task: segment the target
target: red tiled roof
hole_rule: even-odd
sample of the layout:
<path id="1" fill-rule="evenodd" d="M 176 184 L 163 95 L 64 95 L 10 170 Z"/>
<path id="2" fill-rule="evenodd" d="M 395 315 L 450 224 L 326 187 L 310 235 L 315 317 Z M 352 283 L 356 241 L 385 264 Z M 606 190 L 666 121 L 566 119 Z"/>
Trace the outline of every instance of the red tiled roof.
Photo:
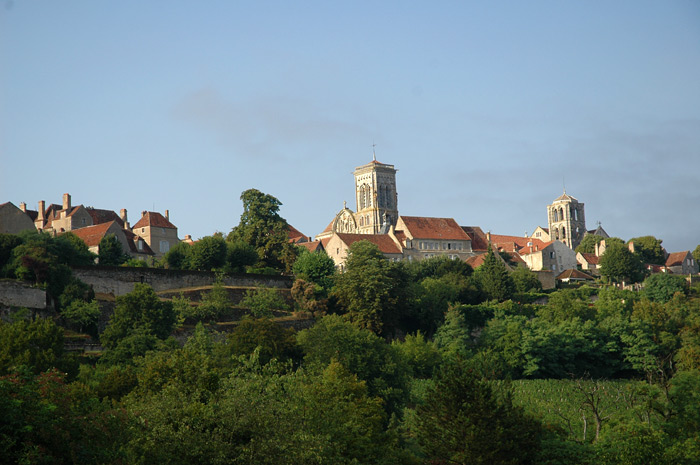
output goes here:
<path id="1" fill-rule="evenodd" d="M 666 268 L 666 266 L 651 264 L 646 264 L 647 269 L 653 273 L 657 273 L 666 272 L 670 274 L 672 274 L 672 272 Z"/>
<path id="2" fill-rule="evenodd" d="M 298 243 L 295 245 L 303 247 L 312 252 L 322 251 L 325 250 L 323 246 L 321 241 L 311 241 L 313 242 L 308 242 Z"/>
<path id="3" fill-rule="evenodd" d="M 308 237 L 306 236 L 291 225 L 288 224 L 287 227 L 288 231 L 288 235 L 290 242 L 294 243 L 301 242 L 306 242 L 308 241 Z"/>
<path id="4" fill-rule="evenodd" d="M 116 221 L 123 229 L 124 223 L 120 216 L 115 212 L 111 210 L 97 209 L 90 207 L 85 208 L 91 217 L 94 225 L 100 224 L 112 221 Z"/>
<path id="5" fill-rule="evenodd" d="M 461 226 L 462 230 L 471 238 L 471 245 L 473 251 L 486 251 L 488 247 L 488 243 L 484 231 L 479 227 L 465 226 Z"/>
<path id="6" fill-rule="evenodd" d="M 335 220 L 335 217 L 322 232 L 321 234 L 326 233 L 328 233 L 332 231 L 332 227 Z"/>
<path id="7" fill-rule="evenodd" d="M 330 240 L 330 237 L 327 237 L 320 240 L 322 246 L 324 250 L 327 248 L 327 245 Z"/>
<path id="8" fill-rule="evenodd" d="M 88 247 L 98 246 L 102 238 L 106 235 L 108 230 L 114 222 L 109 222 L 98 225 L 85 227 L 71 231 L 76 236 L 83 240 Z"/>
<path id="9" fill-rule="evenodd" d="M 545 242 L 541 241 L 538 239 L 530 239 L 530 242 L 532 242 L 532 246 L 526 246 L 517 250 L 518 254 L 522 255 L 526 255 L 543 251 L 547 247 L 553 243 L 553 241 Z"/>
<path id="10" fill-rule="evenodd" d="M 515 252 L 505 252 L 510 258 L 513 265 L 517 265 L 521 264 L 527 266 L 526 262 L 525 262 L 519 254 Z"/>
<path id="11" fill-rule="evenodd" d="M 470 240 L 470 238 L 462 228 L 458 225 L 454 219 L 449 218 L 413 217 L 409 216 L 399 216 L 409 234 L 415 239 L 431 239 L 454 240 Z"/>
<path id="12" fill-rule="evenodd" d="M 689 251 L 670 253 L 665 262 L 665 266 L 681 266 L 689 253 Z"/>
<path id="13" fill-rule="evenodd" d="M 505 251 L 510 252 L 518 251 L 526 247 L 529 249 L 528 243 L 532 243 L 533 251 L 538 246 L 540 251 L 549 244 L 538 239 L 519 236 L 512 236 L 491 234 L 490 238 L 494 248 Z"/>
<path id="14" fill-rule="evenodd" d="M 337 235 L 348 247 L 352 244 L 359 241 L 366 240 L 378 246 L 379 250 L 383 253 L 388 254 L 401 254 L 402 252 L 390 236 L 385 234 L 361 234 L 337 233 Z"/>
<path id="15" fill-rule="evenodd" d="M 163 228 L 178 229 L 171 222 L 158 212 L 143 212 L 141 219 L 131 228 L 133 229 L 145 227 L 159 227 Z"/>
<path id="16" fill-rule="evenodd" d="M 585 261 L 589 264 L 593 264 L 598 265 L 599 263 L 599 257 L 593 253 L 581 253 L 581 255 Z"/>
<path id="17" fill-rule="evenodd" d="M 570 279 L 568 280 L 574 279 L 595 280 L 595 278 L 579 270 L 573 269 L 569 269 L 564 271 L 556 277 L 557 280 Z"/>
<path id="18" fill-rule="evenodd" d="M 407 237 L 403 230 L 395 230 L 394 233 L 395 237 L 403 244 L 405 245 L 405 241 Z"/>
<path id="19" fill-rule="evenodd" d="M 476 255 L 477 256 L 472 256 L 466 259 L 465 262 L 469 265 L 474 269 L 475 269 L 482 265 L 485 259 L 486 255 L 485 252 L 484 254 Z"/>

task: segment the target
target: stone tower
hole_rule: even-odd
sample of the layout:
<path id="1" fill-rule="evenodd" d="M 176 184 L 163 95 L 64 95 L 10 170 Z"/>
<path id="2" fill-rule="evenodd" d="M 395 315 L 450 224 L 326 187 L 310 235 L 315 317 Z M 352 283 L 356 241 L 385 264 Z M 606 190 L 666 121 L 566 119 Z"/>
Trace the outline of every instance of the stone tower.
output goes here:
<path id="1" fill-rule="evenodd" d="M 396 170 L 393 165 L 384 164 L 377 161 L 375 157 L 370 163 L 356 168 L 353 173 L 355 178 L 357 210 L 355 216 L 359 233 L 366 234 L 380 234 L 388 232 L 390 224 L 395 226 L 398 218 L 398 211 L 396 185 Z"/>
<path id="2" fill-rule="evenodd" d="M 549 231 L 551 240 L 558 240 L 563 242 L 572 249 L 576 248 L 583 238 L 586 232 L 584 209 L 584 204 L 577 201 L 577 199 L 567 194 L 565 189 L 563 195 L 554 200 L 552 204 L 547 206 Z"/>

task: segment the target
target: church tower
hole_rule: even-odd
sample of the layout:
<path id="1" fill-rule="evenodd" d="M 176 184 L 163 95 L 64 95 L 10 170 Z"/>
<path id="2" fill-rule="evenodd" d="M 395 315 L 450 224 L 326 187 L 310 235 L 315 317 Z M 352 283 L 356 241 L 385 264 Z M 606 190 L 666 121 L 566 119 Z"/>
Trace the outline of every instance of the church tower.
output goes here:
<path id="1" fill-rule="evenodd" d="M 577 199 L 567 194 L 565 189 L 563 195 L 554 200 L 552 204 L 547 206 L 548 216 L 549 233 L 551 240 L 559 240 L 565 243 L 569 248 L 574 249 L 578 246 L 586 233 L 584 209 L 584 204 L 579 202 Z"/>
<path id="2" fill-rule="evenodd" d="M 380 234 L 387 233 L 391 225 L 395 226 L 398 218 L 398 211 L 396 185 L 396 170 L 393 165 L 384 164 L 377 161 L 375 156 L 372 162 L 356 168 L 353 173 L 355 178 L 357 207 L 355 216 L 359 233 L 366 234 Z"/>

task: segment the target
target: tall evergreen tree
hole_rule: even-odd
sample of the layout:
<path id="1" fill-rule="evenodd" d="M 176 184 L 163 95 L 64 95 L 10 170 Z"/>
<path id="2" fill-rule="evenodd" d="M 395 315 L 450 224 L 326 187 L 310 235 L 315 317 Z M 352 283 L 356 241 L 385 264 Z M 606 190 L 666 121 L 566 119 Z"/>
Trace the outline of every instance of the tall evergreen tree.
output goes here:
<path id="1" fill-rule="evenodd" d="M 482 265 L 474 273 L 476 279 L 484 296 L 488 300 L 493 300 L 504 301 L 510 299 L 513 295 L 515 288 L 513 280 L 509 274 L 504 263 L 496 257 L 491 245 L 489 245 L 486 256 Z"/>

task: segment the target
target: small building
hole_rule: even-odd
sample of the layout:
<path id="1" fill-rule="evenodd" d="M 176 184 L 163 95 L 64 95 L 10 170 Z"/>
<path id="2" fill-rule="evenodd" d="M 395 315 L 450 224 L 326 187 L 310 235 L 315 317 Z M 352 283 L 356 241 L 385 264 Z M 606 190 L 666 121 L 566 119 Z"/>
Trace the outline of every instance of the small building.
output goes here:
<path id="1" fill-rule="evenodd" d="M 530 269 L 534 271 L 550 270 L 554 272 L 560 272 L 570 269 L 576 269 L 577 262 L 576 259 L 576 253 L 563 242 L 554 240 L 543 245 L 545 246 L 534 245 L 528 246 L 519 250 L 518 253 Z"/>
<path id="2" fill-rule="evenodd" d="M 699 273 L 699 266 L 689 250 L 681 252 L 670 253 L 666 259 L 665 266 L 669 271 L 675 274 L 686 275 Z"/>
<path id="3" fill-rule="evenodd" d="M 172 224 L 169 220 L 169 211 L 165 209 L 165 214 L 163 215 L 157 212 L 142 211 L 142 216 L 132 229 L 133 233 L 143 238 L 155 254 L 156 258 L 162 257 L 175 245 L 180 242 L 177 233 L 177 227 Z"/>
<path id="4" fill-rule="evenodd" d="M 88 247 L 90 251 L 96 254 L 99 254 L 99 244 L 104 237 L 111 234 L 115 236 L 122 246 L 123 254 L 130 254 L 131 248 L 125 232 L 117 222 L 111 220 L 111 222 L 80 228 L 70 232 L 81 239 Z"/>
<path id="5" fill-rule="evenodd" d="M 594 253 L 580 253 L 580 252 L 576 254 L 576 259 L 578 264 L 582 270 L 586 270 L 592 274 L 599 274 L 599 256 Z"/>
<path id="6" fill-rule="evenodd" d="M 400 261 L 403 256 L 400 244 L 393 234 L 362 234 L 340 233 L 334 233 L 328 240 L 325 246 L 326 253 L 333 259 L 337 268 L 344 270 L 349 247 L 354 243 L 364 240 L 375 244 L 386 258 L 391 261 Z"/>
<path id="7" fill-rule="evenodd" d="M 573 269 L 567 269 L 556 277 L 556 280 L 564 283 L 585 282 L 589 282 L 596 281 L 594 277 L 583 272 L 579 270 Z"/>
<path id="8" fill-rule="evenodd" d="M 451 218 L 414 217 L 406 216 L 400 216 L 397 222 L 395 234 L 402 246 L 404 258 L 408 260 L 419 260 L 436 256 L 446 256 L 452 259 L 464 260 L 473 255 L 470 236 Z"/>

